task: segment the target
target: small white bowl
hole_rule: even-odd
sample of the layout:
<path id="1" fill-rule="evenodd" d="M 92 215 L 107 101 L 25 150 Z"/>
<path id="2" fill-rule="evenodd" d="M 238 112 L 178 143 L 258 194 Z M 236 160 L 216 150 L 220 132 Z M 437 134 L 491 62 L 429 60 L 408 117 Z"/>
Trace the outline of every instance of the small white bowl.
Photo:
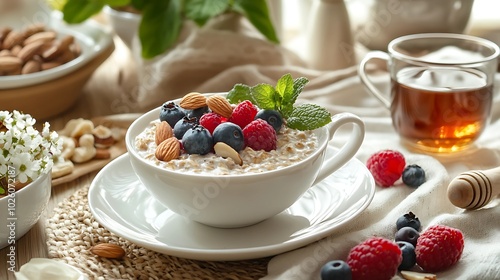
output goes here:
<path id="1" fill-rule="evenodd" d="M 0 221 L 2 221 L 2 225 L 0 228 L 0 249 L 10 245 L 14 246 L 16 241 L 24 235 L 37 223 L 49 200 L 51 193 L 51 177 L 50 173 L 44 174 L 26 186 L 16 192 L 10 193 L 10 195 L 0 199 Z"/>
<path id="2" fill-rule="evenodd" d="M 130 48 L 132 45 L 133 40 L 138 30 L 142 16 L 139 14 L 134 13 L 125 11 L 120 11 L 112 8 L 106 5 L 103 10 L 104 14 L 108 16 L 107 17 L 116 35 L 124 42 L 126 46 Z"/>
<path id="3" fill-rule="evenodd" d="M 284 168 L 260 173 L 236 175 L 222 175 L 190 174 L 164 169 L 143 158 L 138 152 L 135 146 L 135 138 L 153 121 L 159 118 L 160 108 L 149 111 L 132 123 L 126 134 L 126 146 L 129 153 L 132 166 L 140 180 L 155 199 L 174 212 L 192 220 L 214 227 L 229 228 L 248 226 L 265 220 L 283 211 L 293 204 L 305 191 L 315 183 L 325 178 L 350 160 L 358 150 L 364 138 L 364 124 L 360 118 L 350 113 L 341 113 L 333 116 L 330 124 L 315 130 L 318 141 L 318 149 L 309 156 L 298 163 Z M 350 138 L 337 154 L 325 160 L 325 151 L 336 130 L 344 124 L 353 124 Z"/>

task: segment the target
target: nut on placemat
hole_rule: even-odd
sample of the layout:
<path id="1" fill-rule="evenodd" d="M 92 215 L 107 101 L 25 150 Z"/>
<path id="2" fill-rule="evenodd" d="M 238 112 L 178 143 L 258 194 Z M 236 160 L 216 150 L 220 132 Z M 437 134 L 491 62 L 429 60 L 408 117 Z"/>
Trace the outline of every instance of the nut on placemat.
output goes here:
<path id="1" fill-rule="evenodd" d="M 88 186 L 85 186 L 60 204 L 54 210 L 54 215 L 46 221 L 47 244 L 50 258 L 59 259 L 79 269 L 93 279 L 179 279 L 258 279 L 266 275 L 269 258 L 264 258 L 244 261 L 218 262 L 201 261 L 179 258 L 155 252 L 139 246 L 111 233 L 96 222 L 89 209 L 87 200 Z M 114 244 L 126 251 L 122 259 L 116 259 L 101 257 L 91 252 L 92 248 L 99 244 Z"/>

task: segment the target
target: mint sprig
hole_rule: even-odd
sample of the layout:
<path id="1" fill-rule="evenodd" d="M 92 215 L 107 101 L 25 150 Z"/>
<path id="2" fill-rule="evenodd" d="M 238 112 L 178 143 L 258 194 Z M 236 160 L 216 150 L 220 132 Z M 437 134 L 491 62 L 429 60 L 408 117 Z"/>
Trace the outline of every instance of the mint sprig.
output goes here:
<path id="1" fill-rule="evenodd" d="M 303 104 L 296 107 L 295 103 L 302 91 L 309 81 L 306 77 L 300 77 L 294 80 L 290 74 L 284 74 L 277 82 L 276 86 L 269 85 L 264 83 L 256 85 L 252 87 L 244 84 L 236 84 L 228 93 L 227 98 L 229 102 L 235 104 L 245 100 L 249 100 L 261 109 L 269 109 L 278 111 L 285 120 L 286 125 L 291 128 L 301 130 L 312 130 L 323 126 L 331 122 L 331 115 L 329 111 L 319 105 L 311 104 Z"/>

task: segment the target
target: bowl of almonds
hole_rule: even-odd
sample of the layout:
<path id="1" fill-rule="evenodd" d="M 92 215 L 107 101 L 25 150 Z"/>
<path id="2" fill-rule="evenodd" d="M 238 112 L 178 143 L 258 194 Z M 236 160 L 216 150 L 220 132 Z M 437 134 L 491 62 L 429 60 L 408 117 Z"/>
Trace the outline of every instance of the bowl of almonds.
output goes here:
<path id="1" fill-rule="evenodd" d="M 9 25 L 0 25 L 0 102 L 5 110 L 17 110 L 29 112 L 37 118 L 44 119 L 58 114 L 64 111 L 74 104 L 81 93 L 81 90 L 94 71 L 111 53 L 114 49 L 111 32 L 96 22 L 89 21 L 78 26 L 65 25 L 54 20 L 51 24 L 43 23 L 32 23 L 25 25 L 20 25 L 13 23 Z"/>

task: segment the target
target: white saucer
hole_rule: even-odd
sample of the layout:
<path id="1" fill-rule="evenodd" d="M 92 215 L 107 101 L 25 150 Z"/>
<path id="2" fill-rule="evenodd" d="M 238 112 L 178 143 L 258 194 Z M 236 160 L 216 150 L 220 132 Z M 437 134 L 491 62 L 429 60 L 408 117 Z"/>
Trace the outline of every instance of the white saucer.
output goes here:
<path id="1" fill-rule="evenodd" d="M 90 210 L 98 222 L 109 231 L 134 243 L 157 252 L 184 258 L 215 261 L 225 261 L 249 259 L 271 256 L 298 248 L 330 235 L 338 227 L 354 218 L 368 206 L 375 194 L 375 184 L 373 178 L 365 166 L 358 159 L 353 159 L 340 169 L 320 183 L 310 188 L 298 201 L 285 211 L 270 219 L 252 226 L 234 229 L 223 229 L 210 227 L 191 221 L 172 212 L 154 199 L 139 181 L 130 164 L 128 154 L 124 154 L 106 165 L 97 175 L 90 186 L 88 197 Z M 330 147 L 326 153 L 335 153 L 334 149 Z"/>

